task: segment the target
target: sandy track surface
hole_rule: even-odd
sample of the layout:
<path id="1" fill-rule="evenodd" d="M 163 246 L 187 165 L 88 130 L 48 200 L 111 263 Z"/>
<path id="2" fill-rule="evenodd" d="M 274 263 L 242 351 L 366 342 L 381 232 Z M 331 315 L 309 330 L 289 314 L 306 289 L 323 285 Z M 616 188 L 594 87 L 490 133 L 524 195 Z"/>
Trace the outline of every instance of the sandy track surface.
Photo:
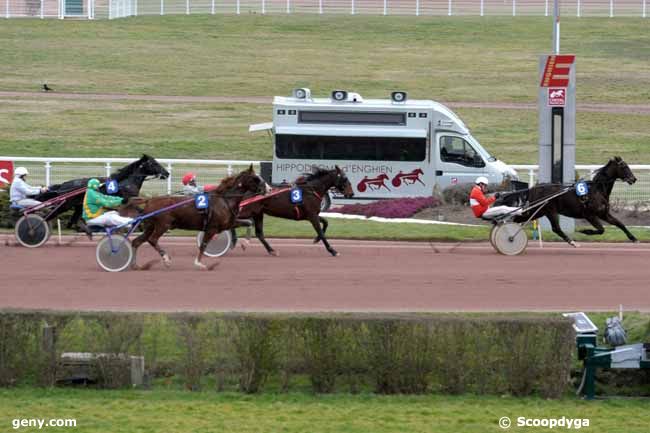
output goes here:
<path id="1" fill-rule="evenodd" d="M 614 310 L 622 303 L 626 309 L 650 311 L 650 297 L 648 287 L 650 244 L 583 244 L 581 248 L 574 249 L 564 244 L 546 243 L 543 249 L 531 244 L 523 256 L 507 257 L 496 254 L 487 243 L 443 244 L 333 240 L 332 244 L 342 255 L 331 258 L 320 244 L 315 246 L 308 240 L 270 240 L 281 255 L 277 257 L 268 256 L 256 239 L 245 252 L 238 247 L 220 260 L 214 271 L 196 271 L 192 264 L 196 249 L 191 238 L 163 238 L 163 245 L 173 258 L 171 269 L 165 269 L 152 249 L 145 245 L 140 249 L 139 264 L 153 259 L 157 263 L 150 270 L 109 273 L 100 270 L 95 261 L 95 244 L 84 240 L 68 246 L 57 246 L 52 242 L 38 250 L 12 246 L 0 246 L 2 283 L 0 290 L 0 307 L 132 311 L 503 311 Z"/>
<path id="2" fill-rule="evenodd" d="M 68 93 L 20 92 L 0 91 L 0 98 L 39 98 L 85 100 L 107 100 L 116 101 L 120 100 L 169 102 L 186 103 L 239 103 L 268 104 L 272 103 L 272 97 L 262 96 L 178 96 L 152 95 L 112 94 Z M 650 115 L 650 104 L 606 104 L 578 103 L 577 111 L 640 114 Z M 490 109 L 537 110 L 537 103 L 502 103 L 496 102 L 492 103 L 480 102 L 444 102 L 452 108 L 469 108 Z"/>

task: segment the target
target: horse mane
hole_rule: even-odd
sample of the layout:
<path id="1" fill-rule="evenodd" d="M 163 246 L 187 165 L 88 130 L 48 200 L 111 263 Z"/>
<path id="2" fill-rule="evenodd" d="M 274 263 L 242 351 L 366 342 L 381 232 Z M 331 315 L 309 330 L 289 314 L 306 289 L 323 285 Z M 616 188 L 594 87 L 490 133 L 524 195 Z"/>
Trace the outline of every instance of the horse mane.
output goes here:
<path id="1" fill-rule="evenodd" d="M 304 183 L 320 179 L 325 176 L 329 175 L 331 172 L 331 170 L 329 170 L 321 168 L 317 168 L 311 173 L 305 173 L 295 181 L 297 184 L 299 180 Z"/>
<path id="2" fill-rule="evenodd" d="M 113 174 L 112 173 L 111 178 L 116 178 L 114 179 L 120 180 L 125 178 L 132 174 L 135 168 L 145 160 L 152 158 L 144 153 L 139 159 L 119 169 Z"/>
<path id="3" fill-rule="evenodd" d="M 216 194 L 222 194 L 234 187 L 237 181 L 238 176 L 231 176 L 224 178 L 215 189 L 210 192 L 212 192 Z"/>
<path id="4" fill-rule="evenodd" d="M 603 166 L 595 170 L 594 173 L 593 177 L 592 182 L 596 183 L 600 183 L 601 182 L 606 181 L 606 168 L 610 166 L 611 164 L 616 163 L 623 160 L 618 156 L 617 156 L 613 158 L 612 158 Z"/>

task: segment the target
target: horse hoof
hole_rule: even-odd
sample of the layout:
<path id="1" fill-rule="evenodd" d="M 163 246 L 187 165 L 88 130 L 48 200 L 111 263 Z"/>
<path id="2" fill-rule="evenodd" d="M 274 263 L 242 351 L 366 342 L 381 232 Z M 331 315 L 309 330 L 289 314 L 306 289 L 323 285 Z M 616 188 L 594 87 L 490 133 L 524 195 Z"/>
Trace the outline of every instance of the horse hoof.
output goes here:
<path id="1" fill-rule="evenodd" d="M 335 257 L 341 256 L 339 255 L 341 254 L 335 251 L 331 252 L 330 252 L 334 258 Z"/>
<path id="2" fill-rule="evenodd" d="M 269 251 L 269 253 L 271 256 L 278 257 L 279 255 L 279 253 L 277 251 L 273 250 L 271 251 Z"/>
<path id="3" fill-rule="evenodd" d="M 575 248 L 579 248 L 581 246 L 574 241 L 571 241 L 569 244 Z"/>
<path id="4" fill-rule="evenodd" d="M 634 239 L 633 238 L 632 243 L 636 244 L 640 244 L 640 241 L 638 239 Z"/>
<path id="5" fill-rule="evenodd" d="M 213 263 L 207 267 L 207 270 L 211 270 L 210 271 L 217 267 L 220 263 L 221 262 L 217 261 Z"/>

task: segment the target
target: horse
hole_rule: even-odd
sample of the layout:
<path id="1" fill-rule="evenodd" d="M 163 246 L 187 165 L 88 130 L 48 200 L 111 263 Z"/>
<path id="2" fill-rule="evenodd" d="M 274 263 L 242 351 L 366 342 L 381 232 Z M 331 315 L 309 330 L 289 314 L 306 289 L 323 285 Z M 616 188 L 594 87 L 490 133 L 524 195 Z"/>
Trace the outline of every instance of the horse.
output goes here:
<path id="1" fill-rule="evenodd" d="M 137 250 L 144 242 L 148 242 L 160 255 L 165 266 L 170 267 L 172 258 L 158 245 L 159 238 L 169 230 L 175 228 L 189 230 L 205 231 L 194 265 L 200 269 L 209 269 L 201 262 L 206 246 L 215 234 L 234 227 L 240 203 L 243 198 L 251 195 L 264 194 L 270 189 L 261 177 L 257 175 L 252 166 L 248 169 L 235 176 L 224 179 L 217 188 L 206 193 L 208 197 L 208 208 L 203 211 L 196 208 L 193 203 L 151 216 L 143 221 L 143 233 L 132 242 L 134 253 L 132 268 L 139 269 L 136 263 Z M 188 196 L 160 196 L 149 199 L 134 199 L 120 208 L 120 214 L 133 216 L 134 211 L 148 213 L 168 207 L 188 199 Z"/>
<path id="2" fill-rule="evenodd" d="M 301 204 L 295 204 L 291 203 L 291 190 L 287 190 L 270 196 L 262 200 L 246 205 L 240 212 L 238 219 L 244 219 L 249 218 L 253 220 L 256 236 L 264 246 L 270 255 L 278 255 L 265 239 L 263 228 L 263 220 L 264 214 L 285 219 L 310 221 L 317 234 L 314 244 L 321 240 L 329 253 L 333 256 L 339 255 L 330 245 L 325 236 L 328 225 L 327 220 L 319 215 L 321 201 L 324 195 L 333 187 L 347 198 L 351 198 L 354 194 L 352 187 L 347 177 L 339 167 L 335 166 L 333 170 L 317 169 L 312 173 L 296 179 L 295 186 L 303 191 Z"/>
<path id="3" fill-rule="evenodd" d="M 169 176 L 169 172 L 163 167 L 151 156 L 143 154 L 141 158 L 129 164 L 113 173 L 110 177 L 118 182 L 118 191 L 115 195 L 122 197 L 125 203 L 129 198 L 138 196 L 141 188 L 146 178 L 150 176 L 156 178 L 165 179 Z M 39 201 L 45 201 L 79 188 L 86 187 L 87 183 L 90 178 L 79 178 L 50 186 L 47 191 L 34 198 Z M 67 200 L 50 218 L 51 219 L 64 212 L 70 209 L 75 209 L 66 227 L 69 229 L 79 222 L 80 229 L 87 231 L 84 222 L 79 220 L 82 214 L 82 208 L 84 196 L 82 193 Z M 106 186 L 102 184 L 100 191 L 105 194 L 106 192 Z M 99 181 L 104 183 L 108 178 L 102 176 Z"/>
<path id="4" fill-rule="evenodd" d="M 506 194 L 501 203 L 512 206 L 522 205 L 522 203 L 532 203 L 539 202 L 555 194 L 560 194 L 544 205 L 540 209 L 536 207 L 514 217 L 514 221 L 520 223 L 528 221 L 533 215 L 535 220 L 545 216 L 549 219 L 553 231 L 565 241 L 576 248 L 577 244 L 562 231 L 559 222 L 559 215 L 575 218 L 584 219 L 590 223 L 595 229 L 584 229 L 578 231 L 587 235 L 598 235 L 603 234 L 605 230 L 600 220 L 616 226 L 623 231 L 631 242 L 638 242 L 637 238 L 615 217 L 611 214 L 609 200 L 615 181 L 620 179 L 632 186 L 637 180 L 628 165 L 617 155 L 608 161 L 606 165 L 597 170 L 591 181 L 586 181 L 588 192 L 585 196 L 579 197 L 570 186 L 559 184 L 539 184 L 521 192 Z M 568 192 L 560 193 L 565 188 L 569 188 Z"/>

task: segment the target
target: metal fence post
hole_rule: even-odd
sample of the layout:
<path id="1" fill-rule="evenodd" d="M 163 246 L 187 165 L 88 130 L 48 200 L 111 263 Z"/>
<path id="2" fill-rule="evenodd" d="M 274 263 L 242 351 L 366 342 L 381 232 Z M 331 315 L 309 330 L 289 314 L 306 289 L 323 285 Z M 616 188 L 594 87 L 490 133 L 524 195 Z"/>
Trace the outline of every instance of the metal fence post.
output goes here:
<path id="1" fill-rule="evenodd" d="M 164 15 L 164 0 L 161 0 L 160 3 L 160 14 L 161 16 Z"/>
<path id="2" fill-rule="evenodd" d="M 481 0 L 480 5 L 480 16 L 483 17 L 484 15 L 484 0 Z"/>
<path id="3" fill-rule="evenodd" d="M 109 9 L 108 14 L 108 19 L 112 19 L 112 8 L 113 0 L 108 0 L 108 5 Z"/>
<path id="4" fill-rule="evenodd" d="M 643 18 L 646 18 L 646 0 L 643 0 L 642 15 Z"/>
<path id="5" fill-rule="evenodd" d="M 513 0 L 512 5 L 512 15 L 513 17 L 516 16 L 516 0 Z"/>
<path id="6" fill-rule="evenodd" d="M 577 17 L 580 17 L 581 15 L 581 0 L 577 0 Z"/>
<path id="7" fill-rule="evenodd" d="M 319 14 L 323 14 L 323 0 L 319 0 Z"/>
<path id="8" fill-rule="evenodd" d="M 529 186 L 533 186 L 534 184 L 534 179 L 535 173 L 533 168 L 529 169 Z"/>
<path id="9" fill-rule="evenodd" d="M 613 0 L 610 0 L 610 13 L 609 17 L 612 18 L 613 18 L 614 14 L 614 9 Z"/>
<path id="10" fill-rule="evenodd" d="M 233 173 L 232 164 L 228 164 L 227 169 L 227 176 L 232 176 Z"/>
<path id="11" fill-rule="evenodd" d="M 289 14 L 291 13 L 291 5 L 290 0 L 287 0 L 286 5 L 286 13 Z"/>
<path id="12" fill-rule="evenodd" d="M 5 18 L 9 19 L 10 17 L 9 0 L 6 0 L 6 5 Z"/>
<path id="13" fill-rule="evenodd" d="M 418 16 L 420 15 L 420 4 L 419 0 L 416 0 L 416 8 L 415 15 Z"/>
<path id="14" fill-rule="evenodd" d="M 548 5 L 548 0 L 545 0 L 545 17 L 548 17 L 548 9 L 549 3 Z"/>
<path id="15" fill-rule="evenodd" d="M 106 177 L 110 177 L 111 175 L 111 163 L 106 161 L 105 168 Z"/>
<path id="16" fill-rule="evenodd" d="M 46 161 L 45 164 L 45 184 L 48 188 L 50 186 L 51 182 L 51 163 L 50 161 Z"/>
<path id="17" fill-rule="evenodd" d="M 448 0 L 448 16 L 451 16 L 452 14 L 452 0 Z"/>
<path id="18" fill-rule="evenodd" d="M 167 179 L 167 193 L 169 196 L 172 192 L 172 170 L 173 172 L 172 163 L 170 162 L 168 162 L 167 166 L 167 170 L 169 173 L 169 175 Z"/>
<path id="19" fill-rule="evenodd" d="M 260 13 L 265 14 L 266 12 L 266 4 L 265 0 L 262 0 L 262 12 Z"/>
<path id="20" fill-rule="evenodd" d="M 384 0 L 383 3 L 383 15 L 386 16 L 387 14 L 387 0 Z"/>
<path id="21" fill-rule="evenodd" d="M 134 2 L 134 14 L 137 18 L 138 14 L 138 0 L 134 0 L 135 4 Z"/>
<path id="22" fill-rule="evenodd" d="M 351 14 L 354 15 L 355 13 L 355 0 L 351 0 Z"/>
<path id="23" fill-rule="evenodd" d="M 44 0 L 41 0 L 40 3 L 40 18 L 43 19 L 44 17 Z"/>
<path id="24" fill-rule="evenodd" d="M 186 0 L 186 15 L 189 15 L 190 13 L 190 0 Z"/>
<path id="25" fill-rule="evenodd" d="M 215 13 L 215 0 L 212 0 L 211 3 L 211 14 L 214 15 Z"/>
<path id="26" fill-rule="evenodd" d="M 237 0 L 236 5 L 236 14 L 239 15 L 240 13 L 240 0 Z"/>

